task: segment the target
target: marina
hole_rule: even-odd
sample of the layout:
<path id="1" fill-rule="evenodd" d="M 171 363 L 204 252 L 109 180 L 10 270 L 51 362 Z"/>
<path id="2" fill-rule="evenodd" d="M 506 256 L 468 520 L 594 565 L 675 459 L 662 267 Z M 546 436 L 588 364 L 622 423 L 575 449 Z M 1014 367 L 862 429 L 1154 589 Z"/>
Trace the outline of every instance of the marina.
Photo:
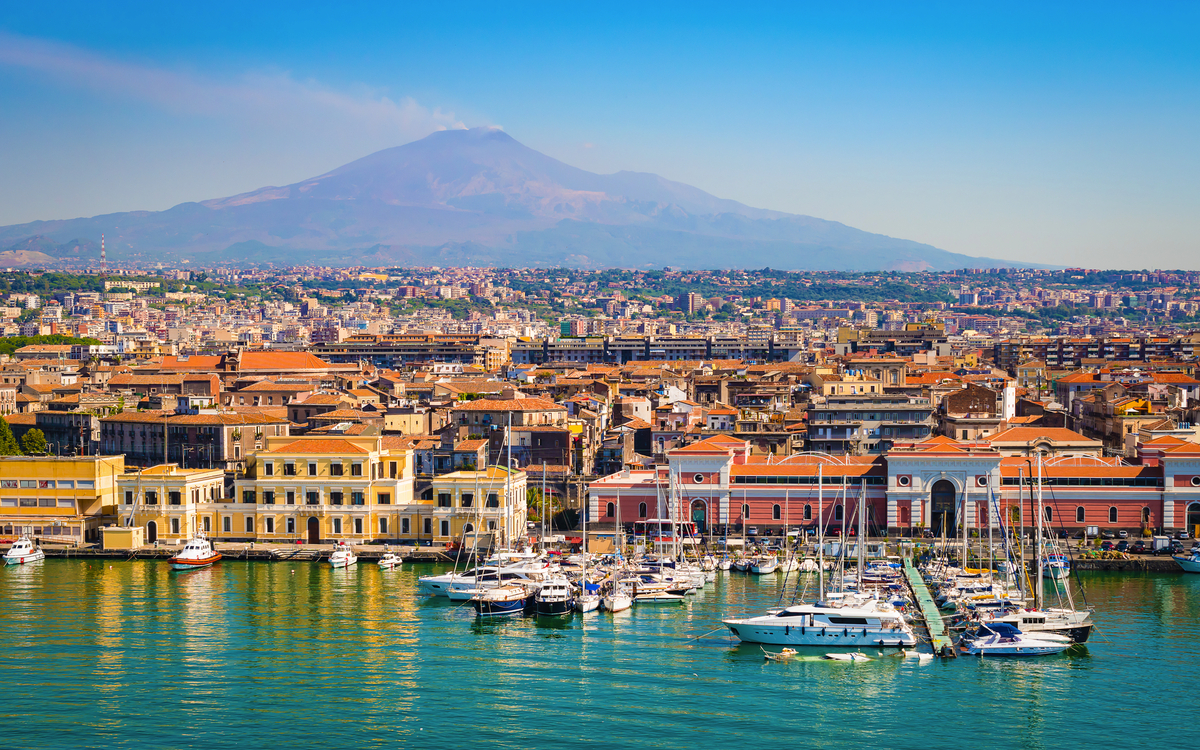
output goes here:
<path id="1" fill-rule="evenodd" d="M 1104 706 L 1121 696 L 1124 731 L 1146 735 L 1159 730 L 1162 703 L 1183 698 L 1188 676 L 1200 663 L 1200 576 L 1086 573 L 1090 599 L 1101 613 L 1098 633 L 1085 646 L 1036 660 L 968 659 L 922 661 L 875 649 L 857 649 L 872 659 L 860 663 L 824 658 L 828 650 L 801 649 L 793 659 L 766 660 L 758 644 L 740 644 L 717 627 L 728 612 L 765 610 L 780 598 L 784 577 L 726 573 L 676 607 L 638 607 L 612 614 L 477 619 L 471 607 L 421 593 L 416 579 L 448 568 L 420 563 L 387 572 L 372 564 L 340 569 L 318 563 L 270 564 L 228 562 L 179 576 L 161 561 L 55 560 L 5 569 L 0 595 L 10 642 L 0 661 L 9 679 L 6 741 L 23 746 L 119 747 L 310 743 L 313 736 L 335 734 L 354 747 L 465 745 L 528 747 L 548 742 L 586 744 L 586 737 L 602 737 L 613 747 L 675 747 L 705 730 L 733 742 L 786 741 L 832 733 L 855 746 L 877 746 L 930 705 L 960 706 L 964 695 L 986 710 L 940 711 L 941 732 L 922 738 L 923 748 L 960 747 L 962 735 L 1003 732 L 1007 744 L 1056 745 L 1106 728 Z M 163 694 L 160 683 L 168 675 L 180 691 Z M 463 722 L 462 715 L 493 716 L 486 723 Z"/>

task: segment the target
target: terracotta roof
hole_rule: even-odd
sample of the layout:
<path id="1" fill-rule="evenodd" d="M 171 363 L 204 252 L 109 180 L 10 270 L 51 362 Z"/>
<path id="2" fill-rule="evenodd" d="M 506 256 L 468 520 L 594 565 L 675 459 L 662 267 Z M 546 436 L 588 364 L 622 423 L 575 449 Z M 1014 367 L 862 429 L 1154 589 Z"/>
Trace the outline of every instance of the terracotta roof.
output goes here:
<path id="1" fill-rule="evenodd" d="M 179 356 L 165 356 L 158 367 L 163 370 L 173 369 L 178 370 L 214 370 L 220 367 L 222 357 L 218 355 L 183 355 Z"/>
<path id="2" fill-rule="evenodd" d="M 367 454 L 369 451 L 350 441 L 331 438 L 321 439 L 302 439 L 274 449 L 269 453 L 278 454 Z"/>
<path id="3" fill-rule="evenodd" d="M 309 391 L 313 390 L 314 386 L 309 383 L 281 383 L 269 381 L 261 381 L 239 388 L 237 392 L 247 392 L 268 391 L 277 392 L 282 391 L 295 393 Z"/>
<path id="4" fill-rule="evenodd" d="M 566 411 L 565 407 L 547 399 L 529 398 L 518 398 L 514 399 L 480 399 L 473 401 L 457 402 L 451 407 L 451 411 Z"/>
<path id="5" fill-rule="evenodd" d="M 1080 442 L 1099 443 L 1071 429 L 1044 427 L 1013 427 L 987 437 L 983 439 L 991 443 L 1004 442 L 1029 443 L 1040 439 L 1044 439 L 1056 442 Z"/>
<path id="6" fill-rule="evenodd" d="M 297 370 L 328 369 L 330 364 L 308 352 L 256 351 L 243 351 L 241 355 L 240 370 Z"/>
<path id="7" fill-rule="evenodd" d="M 167 422 L 177 425 L 236 425 L 275 424 L 288 421 L 286 419 L 259 413 L 239 413 L 221 412 L 216 414 L 176 415 L 169 418 Z"/>

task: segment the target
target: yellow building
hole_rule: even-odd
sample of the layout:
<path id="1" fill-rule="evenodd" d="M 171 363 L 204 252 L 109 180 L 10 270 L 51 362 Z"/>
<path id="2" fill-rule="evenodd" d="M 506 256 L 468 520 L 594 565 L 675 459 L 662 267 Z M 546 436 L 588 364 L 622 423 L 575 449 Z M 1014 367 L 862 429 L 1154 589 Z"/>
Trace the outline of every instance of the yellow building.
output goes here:
<path id="1" fill-rule="evenodd" d="M 412 449 L 385 449 L 382 436 L 337 436 L 269 437 L 265 449 L 248 456 L 246 475 L 235 482 L 235 502 L 229 509 L 237 538 L 282 542 L 302 539 L 311 543 L 342 540 L 353 541 L 395 541 L 416 537 L 415 530 L 422 525 L 420 504 L 413 501 Z"/>
<path id="2" fill-rule="evenodd" d="M 526 495 L 527 475 L 520 471 L 510 471 L 497 465 L 481 470 L 464 470 L 438 476 L 432 480 L 430 495 L 435 504 L 429 526 L 423 528 L 435 544 L 461 544 L 468 546 L 474 543 L 476 531 L 481 535 L 490 534 L 497 545 L 509 545 L 525 534 L 527 519 Z"/>
<path id="3" fill-rule="evenodd" d="M 124 472 L 124 456 L 92 457 L 46 457 L 0 457 L 0 533 L 9 538 L 25 534 L 62 541 L 99 541 L 99 527 L 115 519 L 117 500 L 116 490 L 118 477 Z"/>
<path id="4" fill-rule="evenodd" d="M 228 518 L 232 528 L 232 520 L 223 496 L 224 471 L 220 469 L 182 469 L 176 464 L 162 464 L 139 471 L 128 472 L 118 477 L 119 525 L 145 528 L 145 543 L 160 541 L 175 543 L 186 540 L 200 531 L 215 539 Z"/>

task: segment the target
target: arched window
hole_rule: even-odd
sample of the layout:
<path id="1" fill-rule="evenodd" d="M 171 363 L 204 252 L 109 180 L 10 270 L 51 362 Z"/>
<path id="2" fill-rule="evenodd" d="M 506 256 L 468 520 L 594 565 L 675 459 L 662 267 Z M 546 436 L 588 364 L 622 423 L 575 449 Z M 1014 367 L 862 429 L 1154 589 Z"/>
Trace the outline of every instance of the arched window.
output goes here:
<path id="1" fill-rule="evenodd" d="M 606 517 L 615 517 L 615 503 L 609 502 L 606 507 Z"/>
<path id="2" fill-rule="evenodd" d="M 772 516 L 773 520 L 780 520 L 781 516 L 781 510 L 780 505 L 774 503 L 772 510 Z"/>
<path id="3" fill-rule="evenodd" d="M 1083 506 L 1079 506 L 1076 510 L 1076 523 L 1083 523 L 1085 520 L 1085 510 Z"/>
<path id="4" fill-rule="evenodd" d="M 647 517 L 647 506 L 645 502 L 639 504 L 638 510 L 639 518 L 644 519 Z"/>
<path id="5" fill-rule="evenodd" d="M 742 504 L 742 520 L 748 520 L 750 511 L 749 510 L 749 504 Z"/>
<path id="6" fill-rule="evenodd" d="M 813 516 L 812 506 L 809 504 L 804 505 L 804 511 L 803 516 L 804 520 L 812 520 Z"/>
<path id="7" fill-rule="evenodd" d="M 463 535 L 469 535 L 474 531 L 474 527 L 472 523 L 466 523 L 463 528 Z"/>
<path id="8" fill-rule="evenodd" d="M 1053 509 L 1050 507 L 1044 507 L 1045 522 L 1053 522 Z"/>
<path id="9" fill-rule="evenodd" d="M 1117 523 L 1118 519 L 1118 512 L 1116 506 L 1109 508 L 1108 515 L 1108 521 L 1113 524 Z"/>
<path id="10" fill-rule="evenodd" d="M 1142 523 L 1149 523 L 1151 519 L 1151 512 L 1149 507 L 1143 507 L 1142 512 Z"/>
<path id="11" fill-rule="evenodd" d="M 834 520 L 839 521 L 843 520 L 844 514 L 844 505 L 839 504 L 834 507 Z"/>

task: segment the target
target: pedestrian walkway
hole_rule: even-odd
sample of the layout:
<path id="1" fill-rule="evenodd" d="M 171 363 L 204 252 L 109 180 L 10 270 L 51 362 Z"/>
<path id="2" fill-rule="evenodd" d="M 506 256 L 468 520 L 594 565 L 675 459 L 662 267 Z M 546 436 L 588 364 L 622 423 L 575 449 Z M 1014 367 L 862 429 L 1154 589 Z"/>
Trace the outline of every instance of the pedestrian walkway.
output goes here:
<path id="1" fill-rule="evenodd" d="M 912 559 L 906 557 L 904 561 L 904 570 L 913 593 L 919 606 L 929 634 L 934 654 L 940 655 L 947 654 L 954 655 L 953 647 L 945 624 L 929 590 L 919 571 L 913 565 Z"/>

